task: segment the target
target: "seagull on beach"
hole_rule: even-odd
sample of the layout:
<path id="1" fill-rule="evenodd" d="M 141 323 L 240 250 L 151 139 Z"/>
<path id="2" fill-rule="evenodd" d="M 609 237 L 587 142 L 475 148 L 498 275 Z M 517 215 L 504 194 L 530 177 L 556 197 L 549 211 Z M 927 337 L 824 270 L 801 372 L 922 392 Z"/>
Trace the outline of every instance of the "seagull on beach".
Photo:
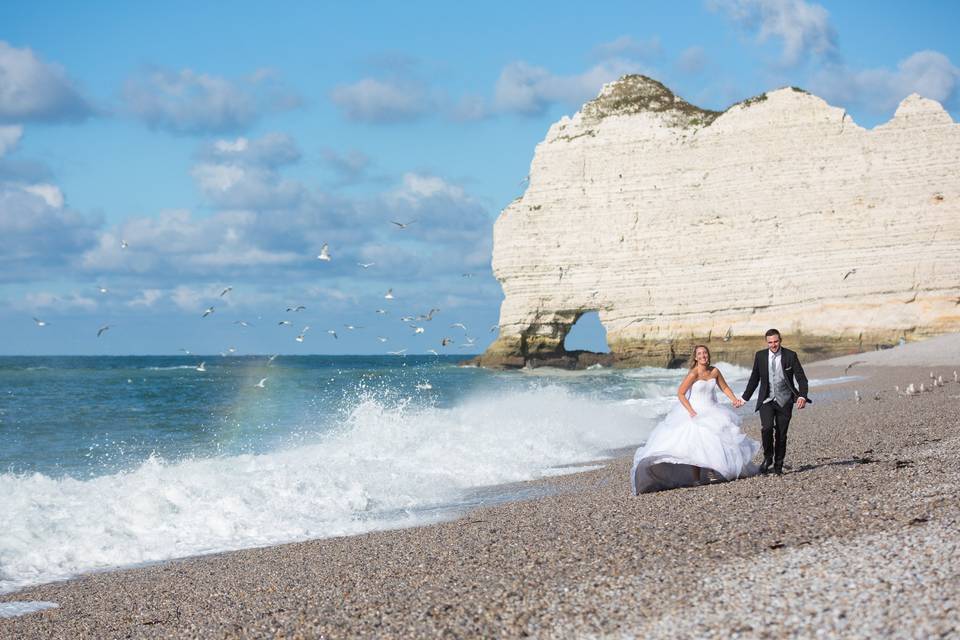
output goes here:
<path id="1" fill-rule="evenodd" d="M 199 372 L 206 372 L 205 363 L 203 360 L 200 364 L 195 367 L 195 370 Z"/>
<path id="2" fill-rule="evenodd" d="M 104 325 L 98 329 L 97 333 L 97 337 L 99 337 L 105 332 L 110 329 L 110 325 Z"/>
<path id="3" fill-rule="evenodd" d="M 38 327 L 43 327 L 47 326 L 48 323 L 46 321 L 36 318 L 38 317 L 33 317 L 33 321 L 35 322 Z"/>
<path id="4" fill-rule="evenodd" d="M 215 309 L 214 306 L 211 306 L 206 309 L 202 315 L 202 319 L 213 313 Z"/>
<path id="5" fill-rule="evenodd" d="M 233 290 L 233 286 L 227 286 L 227 287 L 223 289 L 219 296 L 219 297 L 223 297 L 226 294 Z"/>
<path id="6" fill-rule="evenodd" d="M 905 395 L 915 395 L 918 393 L 913 383 L 911 383 L 906 387 L 905 391 Z"/>
<path id="7" fill-rule="evenodd" d="M 268 378 L 264 377 L 255 385 L 254 386 L 258 388 L 265 388 L 265 383 Z"/>
<path id="8" fill-rule="evenodd" d="M 318 260 L 324 261 L 328 262 L 332 260 L 329 251 L 328 243 L 324 243 L 321 248 L 321 250 L 317 257 Z"/>
<path id="9" fill-rule="evenodd" d="M 855 390 L 854 393 L 854 398 L 856 403 L 859 404 L 861 403 L 861 395 L 859 391 L 860 390 Z"/>

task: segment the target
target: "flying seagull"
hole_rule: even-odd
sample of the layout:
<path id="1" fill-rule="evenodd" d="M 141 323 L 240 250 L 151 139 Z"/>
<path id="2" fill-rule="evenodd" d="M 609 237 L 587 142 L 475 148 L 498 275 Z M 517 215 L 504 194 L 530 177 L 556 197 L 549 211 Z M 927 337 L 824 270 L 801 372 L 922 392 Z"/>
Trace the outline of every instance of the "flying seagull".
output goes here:
<path id="1" fill-rule="evenodd" d="M 128 244 L 126 240 L 121 240 L 121 248 L 123 249 L 127 249 L 129 245 Z"/>
<path id="2" fill-rule="evenodd" d="M 99 293 L 104 294 L 108 293 L 108 289 L 102 285 L 98 285 L 97 288 L 99 292 Z"/>
<path id="3" fill-rule="evenodd" d="M 441 346 L 444 347 L 451 343 L 455 342 L 452 338 L 447 337 L 443 337 L 441 340 Z"/>
<path id="4" fill-rule="evenodd" d="M 38 327 L 42 327 L 47 326 L 48 323 L 46 321 L 36 318 L 38 317 L 33 317 L 34 322 L 35 322 Z"/>
<path id="5" fill-rule="evenodd" d="M 411 221 L 404 223 L 399 222 L 395 221 L 391 221 L 392 223 L 398 227 L 398 229 L 402 230 L 407 228 L 407 227 L 415 222 L 415 220 L 411 220 Z"/>
<path id="6" fill-rule="evenodd" d="M 417 326 L 411 324 L 410 327 L 414 329 L 414 334 L 420 334 L 424 333 L 425 329 L 424 327 Z"/>
<path id="7" fill-rule="evenodd" d="M 384 343 L 389 340 L 388 339 L 387 337 L 379 336 L 377 336 L 377 340 L 381 342 L 382 343 Z"/>
<path id="8" fill-rule="evenodd" d="M 268 378 L 264 377 L 254 386 L 260 388 L 265 388 L 265 383 Z"/>
<path id="9" fill-rule="evenodd" d="M 292 322 L 288 320 L 282 320 L 278 322 L 278 325 L 284 325 L 288 326 L 292 324 Z"/>
<path id="10" fill-rule="evenodd" d="M 361 329 L 365 327 L 362 326 L 357 326 L 349 324 L 344 324 L 344 327 L 349 330 Z"/>
<path id="11" fill-rule="evenodd" d="M 369 262 L 371 263 L 357 263 L 361 268 L 366 269 L 374 265 L 376 263 L 372 262 Z"/>
<path id="12" fill-rule="evenodd" d="M 405 354 L 407 350 L 406 348 L 396 351 L 388 351 L 387 354 L 390 355 L 396 355 L 401 356 Z"/>
<path id="13" fill-rule="evenodd" d="M 289 312 L 299 312 L 304 310 L 307 308 L 303 305 L 298 305 L 294 307 L 287 307 L 286 311 Z"/>
<path id="14" fill-rule="evenodd" d="M 336 339 L 338 339 L 338 337 L 336 331 L 333 329 L 329 329 L 328 328 L 327 333 L 331 335 Z"/>
<path id="15" fill-rule="evenodd" d="M 457 327 L 462 328 L 466 333 L 467 329 L 467 327 L 462 323 L 458 322 L 450 325 L 451 328 Z"/>
<path id="16" fill-rule="evenodd" d="M 99 337 L 105 332 L 110 329 L 110 325 L 103 325 L 103 326 L 99 328 L 97 333 L 97 337 Z"/>
<path id="17" fill-rule="evenodd" d="M 213 313 L 215 309 L 214 310 L 214 306 L 211 306 L 206 309 L 202 315 L 202 319 Z"/>
<path id="18" fill-rule="evenodd" d="M 392 300 L 394 299 L 394 294 L 393 296 L 392 288 L 388 289 L 388 290 L 384 296 L 385 299 Z"/>
<path id="19" fill-rule="evenodd" d="M 321 249 L 320 253 L 317 257 L 318 260 L 324 261 L 328 262 L 331 261 L 331 257 L 329 251 L 328 243 L 324 243 Z"/>
<path id="20" fill-rule="evenodd" d="M 233 287 L 231 286 L 226 286 L 228 287 L 224 288 L 220 294 L 220 297 L 222 297 L 229 292 L 232 291 Z"/>
<path id="21" fill-rule="evenodd" d="M 205 363 L 205 361 L 202 361 L 199 365 L 195 367 L 195 370 L 199 372 L 206 372 Z"/>
<path id="22" fill-rule="evenodd" d="M 268 364 L 272 363 L 278 356 L 280 354 L 273 354 L 275 355 L 271 355 L 268 359 Z"/>
<path id="23" fill-rule="evenodd" d="M 238 324 L 244 327 L 247 327 L 252 326 L 247 322 L 242 320 L 238 320 L 233 322 L 233 324 Z"/>
<path id="24" fill-rule="evenodd" d="M 841 279 L 845 281 L 850 275 L 856 274 L 857 270 L 856 268 L 852 268 L 845 273 Z"/>
<path id="25" fill-rule="evenodd" d="M 386 310 L 377 308 L 375 311 L 375 313 L 380 314 L 386 314 L 387 312 Z"/>

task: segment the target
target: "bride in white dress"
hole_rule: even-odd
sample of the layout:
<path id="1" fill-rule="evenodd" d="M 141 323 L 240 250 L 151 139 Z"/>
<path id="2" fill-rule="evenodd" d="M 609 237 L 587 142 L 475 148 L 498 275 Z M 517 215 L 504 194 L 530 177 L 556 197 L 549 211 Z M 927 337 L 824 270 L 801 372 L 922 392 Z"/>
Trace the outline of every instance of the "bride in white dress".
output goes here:
<path id="1" fill-rule="evenodd" d="M 703 470 L 708 470 L 726 481 L 755 474 L 757 469 L 750 461 L 760 448 L 760 444 L 740 431 L 740 418 L 730 407 L 717 403 L 716 392 L 718 387 L 731 401 L 734 407 L 741 407 L 745 402 L 734 395 L 718 369 L 710 365 L 710 352 L 706 346 L 697 345 L 693 355 L 693 365 L 678 389 L 679 402 L 654 429 L 646 442 L 635 454 L 631 477 L 634 494 L 700 484 Z"/>

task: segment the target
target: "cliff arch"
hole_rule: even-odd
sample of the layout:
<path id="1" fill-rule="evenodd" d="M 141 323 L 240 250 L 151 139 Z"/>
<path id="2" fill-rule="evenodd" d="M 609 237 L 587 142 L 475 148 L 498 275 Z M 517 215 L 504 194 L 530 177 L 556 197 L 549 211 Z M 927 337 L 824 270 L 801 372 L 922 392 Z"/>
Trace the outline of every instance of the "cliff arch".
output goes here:
<path id="1" fill-rule="evenodd" d="M 576 114 L 554 123 L 534 153 L 526 192 L 502 211 L 494 227 L 493 269 L 505 292 L 500 314 L 500 336 L 477 361 L 487 366 L 581 365 L 564 350 L 564 338 L 581 313 L 597 309 L 607 332 L 613 365 L 671 365 L 684 360 L 694 343 L 707 343 L 716 359 L 745 363 L 763 344 L 763 331 L 776 326 L 784 335 L 784 344 L 815 358 L 896 344 L 902 336 L 910 340 L 960 329 L 960 180 L 960 128 L 937 102 L 913 95 L 903 100 L 892 120 L 869 131 L 858 126 L 843 110 L 795 87 L 770 91 L 718 113 L 692 106 L 652 79 L 629 75 L 608 85 Z"/>

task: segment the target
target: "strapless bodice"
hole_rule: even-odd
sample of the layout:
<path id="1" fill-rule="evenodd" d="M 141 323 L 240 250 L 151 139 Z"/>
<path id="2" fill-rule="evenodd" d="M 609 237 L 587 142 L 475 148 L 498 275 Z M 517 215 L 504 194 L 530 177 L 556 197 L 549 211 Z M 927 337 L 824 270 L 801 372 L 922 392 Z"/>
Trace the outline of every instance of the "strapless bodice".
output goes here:
<path id="1" fill-rule="evenodd" d="M 695 409 L 710 405 L 715 405 L 717 402 L 715 393 L 717 388 L 716 379 L 711 378 L 706 380 L 698 380 L 693 383 L 689 389 L 688 398 Z"/>

